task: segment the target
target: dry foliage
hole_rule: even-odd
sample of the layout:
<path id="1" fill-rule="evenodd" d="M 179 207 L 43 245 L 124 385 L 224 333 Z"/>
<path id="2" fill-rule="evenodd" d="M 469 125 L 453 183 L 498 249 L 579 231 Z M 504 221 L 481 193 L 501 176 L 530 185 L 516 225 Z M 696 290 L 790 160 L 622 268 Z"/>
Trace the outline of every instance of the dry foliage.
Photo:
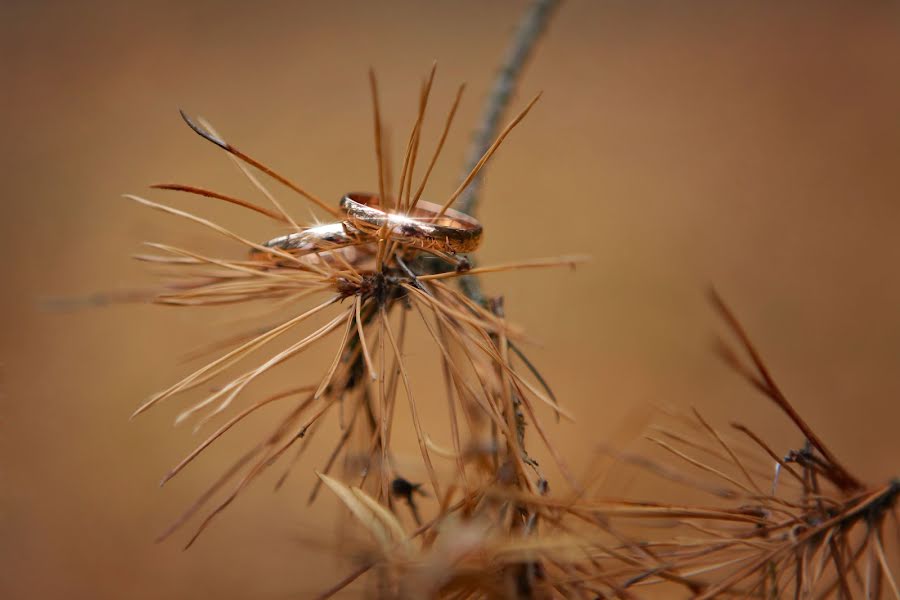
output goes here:
<path id="1" fill-rule="evenodd" d="M 226 339 L 212 348 L 220 356 L 146 401 L 135 414 L 195 389 L 208 390 L 176 418 L 195 421 L 197 428 L 218 420 L 221 425 L 165 477 L 164 483 L 254 411 L 275 402 L 289 406 L 269 435 L 247 450 L 163 536 L 170 535 L 198 513 L 204 513 L 189 543 L 258 476 L 294 449 L 279 486 L 329 413 L 337 415 L 341 432 L 308 497 L 313 501 L 323 485 L 350 511 L 369 543 L 346 550 L 358 565 L 321 597 L 336 594 L 367 573 L 378 597 L 635 598 L 670 593 L 695 597 L 899 597 L 897 577 L 896 510 L 900 481 L 871 485 L 856 478 L 791 406 L 736 319 L 717 295 L 712 300 L 737 338 L 747 359 L 722 343 L 721 356 L 796 425 L 803 443 L 785 457 L 749 428 L 734 422 L 726 434 L 699 415 L 671 415 L 672 426 L 653 430 L 648 438 L 668 456 L 662 461 L 603 447 L 596 453 L 640 467 L 648 477 L 660 477 L 709 494 L 709 503 L 658 503 L 606 497 L 591 478 L 576 479 L 549 442 L 544 423 L 548 415 L 569 417 L 523 351 L 524 335 L 505 319 L 502 300 L 471 297 L 453 285 L 455 280 L 495 271 L 576 264 L 572 257 L 472 269 L 467 258 L 407 243 L 387 226 L 359 233 L 352 241 L 295 248 L 257 243 L 191 212 L 131 195 L 141 204 L 210 229 L 237 242 L 237 256 L 214 257 L 189 249 L 151 243 L 159 253 L 137 257 L 164 269 L 171 281 L 153 296 L 153 302 L 187 307 L 262 302 L 270 315 L 291 313 L 287 319 Z M 378 199 L 384 210 L 413 217 L 463 94 L 461 87 L 449 110 L 443 130 L 418 185 L 413 185 L 423 122 L 434 76 L 433 68 L 419 92 L 419 105 L 402 159 L 396 192 L 385 155 L 376 81 L 372 75 Z M 271 207 L 190 185 L 166 184 L 155 187 L 231 203 L 300 232 L 318 224 L 300 225 L 257 176 L 261 173 L 302 196 L 341 222 L 345 214 L 220 137 L 209 124 L 183 116 L 194 131 L 227 152 Z M 252 383 L 314 347 L 334 357 L 320 378 L 271 396 L 253 398 Z M 443 368 L 444 383 L 414 391 L 404 360 L 409 316 L 422 321 Z M 391 444 L 397 401 L 408 403 L 427 481 L 411 483 L 399 469 Z M 424 394 L 430 404 L 445 403 L 451 448 L 440 447 L 422 426 L 418 408 Z M 569 485 L 551 487 L 526 448 L 526 431 L 541 439 Z M 457 189 L 442 205 L 441 215 L 464 193 L 501 143 L 535 103 L 536 97 L 500 134 Z M 452 477 L 441 476 L 433 464 L 438 459 L 455 464 Z M 325 325 L 303 329 L 325 314 Z M 265 352 L 289 339 L 285 349 Z M 424 512 L 420 499 L 432 498 Z"/>
<path id="2" fill-rule="evenodd" d="M 136 196 L 126 196 L 140 204 L 204 226 L 241 244 L 244 257 L 211 257 L 188 249 L 153 243 L 149 244 L 161 253 L 136 257 L 165 268 L 172 281 L 152 298 L 155 303 L 192 307 L 265 301 L 272 312 L 293 310 L 309 298 L 318 298 L 312 307 L 277 323 L 223 341 L 220 356 L 149 399 L 135 411 L 135 416 L 166 400 L 200 388 L 211 391 L 178 414 L 176 421 L 195 420 L 197 428 L 233 414 L 164 478 L 164 484 L 245 417 L 274 401 L 294 406 L 266 438 L 240 458 L 184 516 L 166 536 L 211 501 L 219 490 L 233 481 L 231 492 L 205 515 L 192 541 L 251 481 L 294 446 L 298 448 L 294 461 L 315 435 L 317 425 L 328 413 L 339 412 L 342 433 L 323 469 L 323 482 L 342 457 L 348 475 L 355 472 L 359 489 L 367 489 L 374 501 L 391 505 L 392 491 L 402 497 L 403 481 L 391 451 L 393 416 L 398 399 L 408 402 L 432 494 L 443 499 L 445 486 L 471 496 L 484 487 L 484 475 L 536 494 L 543 478 L 524 448 L 525 420 L 547 441 L 537 405 L 544 404 L 555 414 L 568 416 L 521 350 L 522 334 L 504 319 L 499 299 L 484 307 L 450 285 L 455 278 L 512 269 L 575 265 L 577 258 L 535 260 L 517 264 L 471 268 L 466 258 L 405 243 L 389 225 L 370 231 L 358 231 L 351 241 L 290 248 L 257 243 L 193 213 Z M 421 319 L 443 364 L 448 420 L 451 427 L 452 450 L 437 448 L 420 424 L 418 404 L 403 360 L 408 316 Z M 444 130 L 415 194 L 412 186 L 421 128 L 434 75 L 434 68 L 421 89 L 420 106 L 408 142 L 396 193 L 386 187 L 392 178 L 384 166 L 376 84 L 372 76 L 380 197 L 392 213 L 412 215 L 441 149 L 461 95 L 452 104 Z M 199 134 L 228 152 L 253 184 L 271 202 L 273 209 L 191 185 L 165 184 L 153 187 L 229 202 L 305 232 L 248 167 L 253 167 L 342 219 L 342 213 L 224 140 L 207 124 L 198 124 L 183 114 L 187 123 Z M 331 365 L 318 380 L 238 407 L 251 385 L 279 365 L 326 344 L 333 337 Z M 441 205 L 440 217 L 481 169 L 506 136 L 535 103 L 536 97 L 504 130 L 458 189 Z M 437 476 L 431 455 L 444 452 L 457 463 L 457 479 L 445 484 Z M 284 349 L 257 359 L 254 367 L 242 370 L 239 365 L 262 355 L 271 344 L 286 339 L 294 340 Z M 332 315 L 324 325 L 299 334 L 305 324 L 322 314 Z M 407 503 L 418 513 L 411 495 L 406 495 Z M 310 501 L 317 495 L 318 486 L 311 490 Z"/>

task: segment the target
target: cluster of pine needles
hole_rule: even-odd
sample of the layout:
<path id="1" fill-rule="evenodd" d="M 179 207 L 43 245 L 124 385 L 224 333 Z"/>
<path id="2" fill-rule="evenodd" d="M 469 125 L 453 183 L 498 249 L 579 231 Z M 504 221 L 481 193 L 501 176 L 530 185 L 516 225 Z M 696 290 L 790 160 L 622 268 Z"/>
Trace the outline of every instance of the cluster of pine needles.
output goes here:
<path id="1" fill-rule="evenodd" d="M 863 597 L 900 596 L 895 573 L 898 481 L 872 486 L 861 481 L 842 464 L 788 402 L 730 310 L 714 295 L 714 302 L 737 337 L 749 360 L 722 344 L 722 356 L 798 427 L 801 445 L 784 456 L 742 424 L 732 424 L 729 435 L 716 429 L 699 414 L 672 417 L 677 427 L 656 430 L 651 438 L 671 459 L 660 461 L 607 448 L 596 452 L 711 496 L 708 505 L 642 502 L 604 497 L 590 477 L 575 478 L 551 443 L 545 423 L 547 416 L 571 418 L 523 350 L 529 340 L 505 318 L 502 298 L 471 298 L 454 285 L 463 278 L 512 269 L 574 265 L 578 258 L 539 259 L 508 265 L 472 267 L 468 258 L 427 251 L 402 242 L 386 227 L 344 244 L 297 251 L 259 243 L 196 214 L 136 196 L 128 196 L 139 203 L 212 230 L 236 242 L 236 256 L 216 257 L 173 245 L 151 244 L 159 253 L 136 257 L 162 268 L 170 279 L 151 299 L 160 304 L 195 307 L 263 302 L 267 315 L 290 313 L 287 319 L 220 341 L 218 357 L 151 398 L 134 413 L 198 389 L 203 396 L 181 411 L 176 420 L 219 425 L 163 479 L 167 482 L 250 414 L 274 402 L 289 406 L 270 432 L 235 461 L 162 537 L 198 518 L 188 545 L 269 466 L 285 463 L 279 487 L 330 414 L 337 420 L 340 432 L 308 496 L 311 503 L 324 485 L 356 517 L 367 543 L 348 552 L 358 564 L 321 597 L 337 594 L 368 573 L 378 597 L 513 598 L 639 598 L 671 591 L 678 597 Z M 371 76 L 378 196 L 393 213 L 413 214 L 447 137 L 464 89 L 460 87 L 418 186 L 413 186 L 421 134 L 434 76 L 433 68 L 418 93 L 418 110 L 403 154 L 396 192 L 387 160 L 375 76 Z M 192 185 L 165 184 L 154 187 L 232 203 L 299 233 L 310 225 L 299 224 L 265 184 L 261 175 L 292 190 L 338 221 L 345 217 L 339 210 L 225 140 L 207 122 L 182 115 L 194 131 L 226 152 L 267 202 L 267 206 Z M 333 356 L 322 377 L 265 397 L 253 397 L 253 383 L 312 349 Z M 410 316 L 423 324 L 443 373 L 443 382 L 416 386 L 404 360 Z M 406 399 L 426 478 L 412 482 L 392 450 L 396 405 Z M 567 482 L 552 488 L 525 444 L 535 433 Z M 442 207 L 450 207 L 534 104 L 536 97 L 507 127 Z M 447 430 L 431 436 L 420 419 L 422 403 L 446 411 Z M 325 324 L 307 331 L 303 327 L 324 317 Z M 434 466 L 438 458 L 454 467 L 445 471 Z M 280 342 L 285 349 L 265 352 Z"/>

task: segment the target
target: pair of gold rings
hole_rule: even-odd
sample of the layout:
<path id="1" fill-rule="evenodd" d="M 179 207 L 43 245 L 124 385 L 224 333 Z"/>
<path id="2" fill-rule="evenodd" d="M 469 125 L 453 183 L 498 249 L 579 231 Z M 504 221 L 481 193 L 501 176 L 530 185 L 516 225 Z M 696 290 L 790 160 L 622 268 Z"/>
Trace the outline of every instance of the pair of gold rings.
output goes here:
<path id="1" fill-rule="evenodd" d="M 346 194 L 340 201 L 340 207 L 346 214 L 346 219 L 339 222 L 310 227 L 297 232 L 271 239 L 262 245 L 268 248 L 275 248 L 298 255 L 326 252 L 375 240 L 379 232 L 387 232 L 387 238 L 410 247 L 430 252 L 450 255 L 472 252 L 480 245 L 483 229 L 476 219 L 453 209 L 447 209 L 441 213 L 441 206 L 420 200 L 409 214 L 388 211 L 382 207 L 377 194 L 359 192 Z"/>

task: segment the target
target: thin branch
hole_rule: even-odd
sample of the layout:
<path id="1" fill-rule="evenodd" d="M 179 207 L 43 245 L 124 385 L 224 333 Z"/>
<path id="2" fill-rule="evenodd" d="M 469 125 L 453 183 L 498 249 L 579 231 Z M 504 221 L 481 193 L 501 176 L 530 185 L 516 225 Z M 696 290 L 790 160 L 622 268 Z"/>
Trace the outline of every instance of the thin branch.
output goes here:
<path id="1" fill-rule="evenodd" d="M 560 4 L 559 0 L 535 0 L 531 5 L 522 19 L 512 43 L 508 49 L 506 58 L 500 68 L 495 79 L 492 91 L 487 101 L 479 128 L 470 147 L 463 178 L 472 171 L 497 136 L 502 116 L 506 110 L 516 89 L 517 84 L 538 40 L 539 40 L 555 10 Z M 475 215 L 482 178 L 480 175 L 475 177 L 457 202 L 457 209 L 467 214 Z"/>
<path id="2" fill-rule="evenodd" d="M 487 100 L 481 122 L 470 147 L 462 179 L 471 173 L 496 137 L 500 126 L 501 119 L 509 104 L 524 69 L 536 45 L 560 2 L 559 0 L 534 0 L 524 15 L 514 38 L 508 49 L 506 58 L 498 70 L 492 91 Z M 477 210 L 482 179 L 482 173 L 474 178 L 456 201 L 456 208 L 461 212 L 474 216 Z M 481 287 L 480 278 L 473 276 L 466 276 L 459 279 L 459 285 L 462 292 L 471 299 L 483 304 L 485 300 Z"/>

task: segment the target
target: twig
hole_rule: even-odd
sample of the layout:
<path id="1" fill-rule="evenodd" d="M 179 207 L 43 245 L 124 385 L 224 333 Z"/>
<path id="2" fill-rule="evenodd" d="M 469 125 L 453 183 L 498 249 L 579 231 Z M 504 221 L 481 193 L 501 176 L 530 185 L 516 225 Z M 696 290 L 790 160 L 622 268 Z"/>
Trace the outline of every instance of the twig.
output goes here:
<path id="1" fill-rule="evenodd" d="M 516 85 L 536 43 L 545 29 L 555 9 L 560 4 L 559 0 L 534 0 L 521 21 L 517 32 L 508 51 L 506 58 L 497 75 L 483 114 L 481 124 L 470 147 L 463 177 L 470 173 L 497 136 L 501 119 L 516 88 Z M 482 177 L 479 173 L 459 198 L 456 205 L 457 210 L 472 215 L 477 208 L 478 196 Z"/>
<path id="2" fill-rule="evenodd" d="M 480 126 L 476 132 L 468 153 L 468 158 L 462 175 L 463 179 L 469 174 L 496 138 L 502 116 L 508 106 L 523 70 L 537 42 L 559 4 L 560 0 L 534 0 L 522 19 L 513 41 L 508 49 L 506 58 L 498 72 L 490 95 L 487 100 Z M 476 213 L 483 173 L 478 173 L 458 199 L 456 205 L 457 210 L 472 216 Z M 460 277 L 459 285 L 464 294 L 479 303 L 485 304 L 485 299 L 481 289 L 480 280 L 474 276 Z"/>

